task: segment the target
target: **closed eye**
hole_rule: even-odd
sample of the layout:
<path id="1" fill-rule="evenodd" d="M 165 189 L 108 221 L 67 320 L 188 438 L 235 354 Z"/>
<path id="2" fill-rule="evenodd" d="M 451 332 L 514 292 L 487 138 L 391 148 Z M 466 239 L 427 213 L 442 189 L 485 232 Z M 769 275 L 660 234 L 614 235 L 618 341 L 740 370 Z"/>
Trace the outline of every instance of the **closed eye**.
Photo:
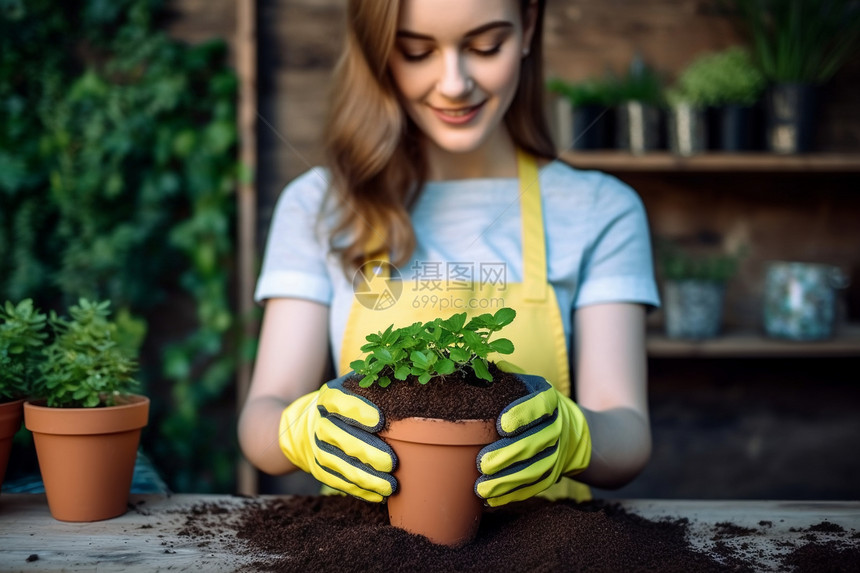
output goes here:
<path id="1" fill-rule="evenodd" d="M 412 53 L 405 51 L 401 50 L 402 57 L 407 61 L 412 62 L 417 62 L 425 59 L 432 53 L 429 51 L 417 53 Z"/>
<path id="2" fill-rule="evenodd" d="M 483 57 L 488 57 L 493 56 L 499 53 L 501 49 L 501 44 L 496 45 L 496 46 L 486 49 L 472 48 L 473 53 Z"/>

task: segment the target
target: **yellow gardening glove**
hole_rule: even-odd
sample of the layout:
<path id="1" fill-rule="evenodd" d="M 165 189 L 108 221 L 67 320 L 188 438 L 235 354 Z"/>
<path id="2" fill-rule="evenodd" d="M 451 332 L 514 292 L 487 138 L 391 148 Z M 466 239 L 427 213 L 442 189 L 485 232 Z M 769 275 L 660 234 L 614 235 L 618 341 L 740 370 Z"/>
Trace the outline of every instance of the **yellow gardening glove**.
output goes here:
<path id="1" fill-rule="evenodd" d="M 345 389 L 342 382 L 354 373 L 350 373 L 325 384 L 319 390 L 299 398 L 283 411 L 280 422 L 279 443 L 284 455 L 296 466 L 311 474 L 319 481 L 337 490 L 371 502 L 381 502 L 396 491 L 397 482 L 391 474 L 396 466 L 397 460 L 392 448 L 374 434 L 383 427 L 383 415 L 373 403 Z"/>
<path id="2" fill-rule="evenodd" d="M 497 421 L 497 429 L 501 439 L 485 447 L 479 452 L 477 460 L 481 475 L 476 482 L 475 491 L 490 506 L 499 506 L 515 501 L 525 500 L 539 493 L 555 483 L 563 476 L 579 473 L 588 466 L 591 455 L 591 438 L 584 415 L 575 402 L 557 391 L 542 377 L 518 374 L 530 391 L 528 395 L 513 402 L 502 411 Z"/>

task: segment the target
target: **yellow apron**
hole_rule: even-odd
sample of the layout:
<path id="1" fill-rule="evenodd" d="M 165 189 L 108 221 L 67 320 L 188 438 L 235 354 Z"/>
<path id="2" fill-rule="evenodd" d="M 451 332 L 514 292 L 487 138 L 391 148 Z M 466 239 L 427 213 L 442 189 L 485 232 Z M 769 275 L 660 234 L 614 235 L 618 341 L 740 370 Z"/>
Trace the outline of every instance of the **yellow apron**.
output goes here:
<path id="1" fill-rule="evenodd" d="M 490 355 L 490 359 L 511 363 L 516 371 L 543 376 L 564 395 L 571 396 L 568 355 L 560 312 L 554 291 L 547 281 L 546 246 L 538 170 L 535 158 L 523 152 L 518 152 L 518 166 L 523 237 L 523 283 L 475 282 L 465 284 L 457 282 L 456 288 L 434 290 L 437 300 L 444 298 L 447 310 L 441 310 L 434 305 L 416 304 L 417 298 L 409 296 L 403 283 L 386 291 L 402 293 L 398 298 L 372 308 L 354 299 L 344 332 L 338 369 L 339 376 L 350 371 L 349 363 L 363 355 L 359 348 L 366 343 L 366 335 L 384 330 L 392 324 L 397 328 L 465 311 L 470 316 L 495 311 L 504 306 L 514 308 L 517 313 L 515 320 L 502 331 L 502 336 L 511 340 L 515 347 L 515 352 L 507 357 Z M 563 479 L 540 495 L 549 498 L 571 498 L 581 501 L 591 498 L 588 486 L 567 478 Z M 376 266 L 379 279 L 389 281 L 387 261 L 384 256 Z M 419 288 L 414 292 L 428 292 Z"/>

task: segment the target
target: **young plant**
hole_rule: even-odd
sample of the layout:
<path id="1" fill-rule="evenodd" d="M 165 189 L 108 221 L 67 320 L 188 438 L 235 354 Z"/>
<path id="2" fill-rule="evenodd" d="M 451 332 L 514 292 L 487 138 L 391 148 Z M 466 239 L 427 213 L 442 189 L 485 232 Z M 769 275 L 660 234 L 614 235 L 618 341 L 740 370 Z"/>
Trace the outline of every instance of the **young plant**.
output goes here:
<path id="1" fill-rule="evenodd" d="M 618 104 L 620 87 L 617 79 L 608 75 L 605 79 L 593 78 L 576 82 L 568 81 L 558 78 L 552 78 L 547 81 L 547 90 L 565 98 L 575 107 L 594 106 L 609 107 Z"/>
<path id="2" fill-rule="evenodd" d="M 855 57 L 860 44 L 860 8 L 855 0 L 724 0 L 736 9 L 735 14 L 751 44 L 754 58 L 765 77 L 772 82 L 793 82 L 821 84 L 827 81 Z"/>
<path id="3" fill-rule="evenodd" d="M 759 99 L 765 87 L 766 79 L 755 66 L 749 51 L 740 46 L 735 46 L 722 51 L 707 53 L 696 58 L 682 71 L 674 87 L 666 92 L 671 104 L 683 102 L 699 107 L 730 105 L 740 105 L 751 106 Z"/>
<path id="4" fill-rule="evenodd" d="M 52 312 L 49 321 L 55 335 L 51 344 L 45 347 L 41 371 L 42 375 L 37 384 L 36 395 L 44 399 L 49 407 L 86 407 L 109 406 L 117 404 L 117 398 L 136 388 L 139 383 L 131 377 L 137 368 L 136 356 L 139 344 L 143 337 L 142 329 L 128 315 L 121 315 L 116 322 L 110 321 L 109 301 L 91 301 L 81 298 L 78 304 L 68 309 L 72 319 L 61 318 Z"/>
<path id="5" fill-rule="evenodd" d="M 670 240 L 658 241 L 656 250 L 663 278 L 667 280 L 700 280 L 724 283 L 733 277 L 737 271 L 741 260 L 746 254 L 746 248 L 740 247 L 733 254 L 712 248 L 683 248 Z"/>
<path id="6" fill-rule="evenodd" d="M 12 401 L 29 396 L 38 373 L 37 366 L 41 350 L 47 337 L 45 330 L 47 317 L 34 307 L 32 299 L 27 299 L 15 305 L 8 300 L 0 310 L 0 402 Z"/>
<path id="7" fill-rule="evenodd" d="M 511 308 L 502 308 L 494 314 L 481 314 L 466 322 L 466 312 L 457 314 L 445 319 L 439 318 L 426 323 L 416 322 L 410 326 L 396 329 L 391 325 L 383 332 L 368 335 L 365 339 L 369 342 L 360 348 L 368 354 L 366 358 L 354 361 L 349 365 L 362 378 L 358 385 L 366 388 L 376 382 L 383 388 L 391 384 L 392 378 L 403 381 L 412 376 L 416 377 L 419 383 L 426 384 L 432 377 L 449 375 L 470 368 L 479 379 L 490 382 L 494 379 L 489 371 L 487 357 L 491 353 L 510 354 L 515 350 L 511 340 L 500 338 L 490 341 L 490 336 L 512 322 L 517 313 Z"/>
<path id="8" fill-rule="evenodd" d="M 641 56 L 637 55 L 632 59 L 625 76 L 617 80 L 619 84 L 617 97 L 620 102 L 634 101 L 650 105 L 659 106 L 664 103 L 664 81 L 661 75 L 644 61 Z"/>

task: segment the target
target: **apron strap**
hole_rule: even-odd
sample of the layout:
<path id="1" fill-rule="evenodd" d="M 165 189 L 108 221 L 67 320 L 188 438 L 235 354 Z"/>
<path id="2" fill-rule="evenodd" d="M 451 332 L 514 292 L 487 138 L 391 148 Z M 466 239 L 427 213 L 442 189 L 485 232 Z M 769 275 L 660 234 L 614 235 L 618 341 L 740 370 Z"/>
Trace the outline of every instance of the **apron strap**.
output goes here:
<path id="1" fill-rule="evenodd" d="M 520 189 L 521 222 L 522 226 L 523 250 L 523 280 L 525 297 L 526 301 L 545 301 L 547 296 L 547 274 L 546 249 L 538 168 L 536 158 L 519 149 L 517 154 Z"/>
<path id="2" fill-rule="evenodd" d="M 518 148 L 517 155 L 520 195 L 523 259 L 523 281 L 525 301 L 538 302 L 545 301 L 547 297 L 547 269 L 545 236 L 538 168 L 536 158 Z M 374 269 L 376 275 L 384 279 L 389 278 L 388 265 L 389 261 L 387 253 L 382 252 L 372 260 L 379 261 L 379 266 Z"/>

